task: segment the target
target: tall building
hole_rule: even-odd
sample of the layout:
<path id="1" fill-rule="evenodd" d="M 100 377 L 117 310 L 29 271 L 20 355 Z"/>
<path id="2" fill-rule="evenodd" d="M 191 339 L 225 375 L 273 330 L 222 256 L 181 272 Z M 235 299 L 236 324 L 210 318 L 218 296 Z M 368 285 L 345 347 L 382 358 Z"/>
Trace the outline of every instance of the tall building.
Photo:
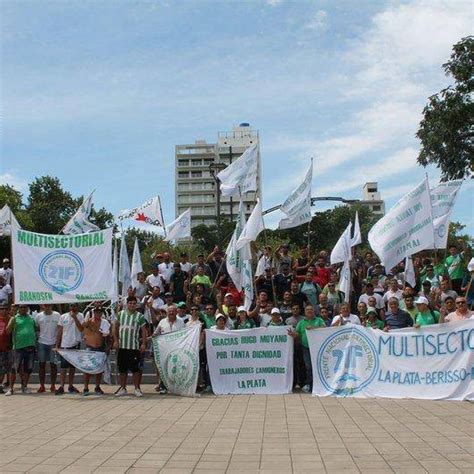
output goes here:
<path id="1" fill-rule="evenodd" d="M 176 216 L 191 207 L 191 227 L 201 224 L 215 225 L 217 221 L 218 196 L 215 175 L 239 157 L 250 146 L 255 143 L 259 143 L 258 131 L 254 131 L 248 123 L 242 123 L 228 132 L 219 132 L 217 143 L 208 143 L 203 140 L 196 140 L 194 144 L 176 145 L 175 150 L 175 188 Z M 238 212 L 239 200 L 220 196 L 220 219 L 234 220 Z M 244 195 L 244 201 L 247 217 L 251 212 L 255 202 L 255 192 L 249 192 Z M 258 146 L 258 187 L 257 196 L 261 195 L 260 151 Z"/>
<path id="2" fill-rule="evenodd" d="M 381 217 L 385 214 L 385 204 L 384 200 L 382 200 L 380 192 L 378 190 L 378 182 L 367 182 L 363 187 L 363 199 L 356 203 L 362 205 L 369 207 L 374 214 Z"/>

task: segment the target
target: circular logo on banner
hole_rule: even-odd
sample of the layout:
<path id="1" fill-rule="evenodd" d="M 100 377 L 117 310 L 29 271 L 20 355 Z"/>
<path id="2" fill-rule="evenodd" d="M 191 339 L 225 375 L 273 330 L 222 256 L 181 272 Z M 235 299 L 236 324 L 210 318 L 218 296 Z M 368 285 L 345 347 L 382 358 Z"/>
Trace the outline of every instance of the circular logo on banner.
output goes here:
<path id="1" fill-rule="evenodd" d="M 437 229 L 437 233 L 440 238 L 443 238 L 445 236 L 446 232 L 446 226 L 443 224 L 441 224 Z"/>
<path id="2" fill-rule="evenodd" d="M 196 379 L 199 365 L 198 359 L 194 353 L 185 349 L 175 349 L 167 355 L 164 365 L 164 374 L 166 379 L 166 383 L 169 390 L 178 392 L 187 390 L 191 387 Z"/>
<path id="3" fill-rule="evenodd" d="M 333 394 L 341 396 L 348 396 L 361 390 L 370 384 L 376 375 L 379 365 L 379 360 L 375 346 L 369 337 L 356 327 L 352 326 L 337 332 L 328 338 L 320 348 L 317 355 L 317 368 L 319 377 L 324 387 Z"/>
<path id="4" fill-rule="evenodd" d="M 80 285 L 83 279 L 84 271 L 84 266 L 82 261 L 75 253 L 64 250 L 59 250 L 49 254 L 44 257 L 39 266 L 39 274 L 43 282 L 54 292 L 60 295 L 75 289 Z"/>

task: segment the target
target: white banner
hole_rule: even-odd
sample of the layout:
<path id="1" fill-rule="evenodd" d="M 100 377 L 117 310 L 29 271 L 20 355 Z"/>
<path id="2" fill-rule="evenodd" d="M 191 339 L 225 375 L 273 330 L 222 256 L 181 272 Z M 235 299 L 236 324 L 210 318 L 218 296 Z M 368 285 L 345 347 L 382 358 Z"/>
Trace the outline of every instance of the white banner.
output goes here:
<path id="1" fill-rule="evenodd" d="M 368 236 L 369 244 L 379 257 L 388 272 L 407 257 L 428 248 L 433 248 L 434 241 L 431 202 L 428 181 L 426 177 L 421 183 L 397 202 L 384 217 L 379 220 L 371 229 Z"/>
<path id="2" fill-rule="evenodd" d="M 247 311 L 249 311 L 253 302 L 254 296 L 254 280 L 252 274 L 252 261 L 247 259 L 242 262 L 242 288 L 244 291 L 244 306 Z"/>
<path id="3" fill-rule="evenodd" d="M 236 243 L 235 247 L 238 251 L 243 248 L 248 244 L 256 240 L 260 232 L 264 231 L 264 223 L 262 215 L 262 205 L 261 200 L 257 198 L 256 204 Z"/>
<path id="4" fill-rule="evenodd" d="M 345 230 L 341 236 L 336 243 L 330 255 L 330 262 L 332 265 L 338 263 L 347 261 L 351 259 L 351 242 L 352 244 L 351 233 L 352 224 L 350 221 Z"/>
<path id="5" fill-rule="evenodd" d="M 254 144 L 245 150 L 245 151 L 238 159 L 234 161 L 217 175 L 220 182 L 220 189 L 222 196 L 230 196 L 239 197 L 245 193 L 251 191 L 257 191 L 258 159 L 258 149 L 257 144 Z"/>
<path id="6" fill-rule="evenodd" d="M 433 217 L 434 237 L 434 248 L 446 248 L 448 236 L 449 226 L 452 210 L 454 206 L 457 195 L 461 187 L 463 180 L 455 180 L 441 183 L 436 187 L 430 190 Z"/>
<path id="7" fill-rule="evenodd" d="M 292 392 L 293 374 L 293 338 L 287 334 L 288 327 L 269 327 L 234 331 L 206 330 L 206 347 L 208 364 L 213 391 L 216 395 L 233 394 L 283 394 Z"/>
<path id="8" fill-rule="evenodd" d="M 162 381 L 170 393 L 183 396 L 195 396 L 198 381 L 199 369 L 199 339 L 201 326 L 195 326 L 166 334 L 153 337 L 153 346 L 156 366 L 158 367 Z"/>
<path id="9" fill-rule="evenodd" d="M 359 221 L 358 211 L 356 211 L 355 219 L 354 224 L 354 229 L 353 236 L 351 240 L 351 247 L 355 246 L 362 243 L 362 238 L 360 226 Z"/>
<path id="10" fill-rule="evenodd" d="M 62 229 L 62 233 L 67 234 L 71 234 L 76 235 L 93 231 L 98 231 L 99 227 L 92 223 L 88 220 L 92 209 L 92 192 L 83 202 L 76 212 L 66 224 Z"/>
<path id="11" fill-rule="evenodd" d="M 413 288 L 415 288 L 416 284 L 416 275 L 413 263 L 412 257 L 407 257 L 405 260 L 404 281 L 405 285 L 407 283 Z"/>
<path id="12" fill-rule="evenodd" d="M 387 332 L 350 325 L 337 328 L 326 328 L 307 332 L 310 349 L 313 372 L 313 395 L 322 396 L 350 396 L 362 398 L 377 397 L 429 399 L 474 400 L 474 325 L 472 320 L 462 322 L 425 326 L 418 329 L 411 328 Z"/>
<path id="13" fill-rule="evenodd" d="M 83 373 L 92 374 L 97 374 L 104 373 L 104 383 L 111 384 L 111 373 L 108 358 L 105 352 L 82 350 L 58 350 L 57 352 L 67 361 Z"/>
<path id="14" fill-rule="evenodd" d="M 121 239 L 121 243 L 119 260 L 118 277 L 118 281 L 122 284 L 121 291 L 121 296 L 127 296 L 128 292 L 128 288 L 132 285 L 130 265 L 126 245 L 125 235 L 122 231 Z"/>
<path id="15" fill-rule="evenodd" d="M 344 301 L 348 303 L 350 301 L 351 291 L 351 274 L 350 261 L 346 260 L 341 270 L 340 277 L 339 290 L 344 293 Z"/>
<path id="16" fill-rule="evenodd" d="M 131 273 L 131 284 L 134 289 L 138 286 L 138 282 L 137 278 L 138 274 L 143 272 L 143 268 L 141 258 L 138 242 L 138 238 L 135 238 L 134 247 L 132 258 Z"/>
<path id="17" fill-rule="evenodd" d="M 280 230 L 294 227 L 306 223 L 310 222 L 312 218 L 311 213 L 311 189 L 313 169 L 313 162 L 311 159 L 311 164 L 307 172 L 304 180 L 297 188 L 293 190 L 289 197 L 285 201 L 279 209 L 289 217 L 280 220 L 279 225 Z"/>
<path id="18" fill-rule="evenodd" d="M 14 292 L 16 304 L 27 304 L 84 302 L 98 300 L 110 300 L 113 296 L 114 288 L 112 274 L 112 229 L 108 229 L 85 234 L 73 235 L 53 235 L 41 234 L 13 228 L 12 236 L 13 263 L 15 270 L 15 279 Z"/>
<path id="19" fill-rule="evenodd" d="M 189 208 L 176 218 L 173 222 L 166 226 L 167 235 L 166 236 L 165 241 L 169 241 L 178 239 L 182 239 L 191 237 L 191 209 Z"/>
<path id="20" fill-rule="evenodd" d="M 11 210 L 6 203 L 0 211 L 0 236 L 11 236 L 11 227 L 12 225 L 18 228 L 21 228 L 16 218 Z"/>
<path id="21" fill-rule="evenodd" d="M 164 223 L 162 214 L 161 210 L 160 199 L 158 196 L 148 200 L 140 206 L 131 210 L 124 211 L 118 216 L 118 220 L 133 219 L 137 221 L 159 226 L 164 227 Z"/>

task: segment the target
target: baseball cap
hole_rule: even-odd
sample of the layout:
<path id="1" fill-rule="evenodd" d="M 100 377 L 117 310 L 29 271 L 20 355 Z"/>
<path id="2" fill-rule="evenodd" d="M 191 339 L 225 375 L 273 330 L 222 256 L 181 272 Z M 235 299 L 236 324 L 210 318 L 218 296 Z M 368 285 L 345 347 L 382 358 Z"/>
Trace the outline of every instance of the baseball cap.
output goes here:
<path id="1" fill-rule="evenodd" d="M 8 258 L 4 258 L 3 261 L 3 263 L 9 263 L 10 261 Z"/>
<path id="2" fill-rule="evenodd" d="M 216 315 L 215 321 L 216 319 L 216 321 L 221 318 L 226 319 L 226 318 L 223 314 L 219 313 Z"/>
<path id="3" fill-rule="evenodd" d="M 172 293 L 170 292 L 166 292 L 164 295 L 165 297 L 168 296 L 172 296 Z"/>
<path id="4" fill-rule="evenodd" d="M 230 293 L 226 293 L 225 296 L 225 297 L 229 297 L 230 295 L 230 297 L 234 296 Z"/>
<path id="5" fill-rule="evenodd" d="M 280 314 L 280 310 L 277 308 L 272 308 L 271 313 L 272 314 Z"/>
<path id="6" fill-rule="evenodd" d="M 427 298 L 423 296 L 420 296 L 415 300 L 415 304 L 423 304 L 428 305 L 429 303 L 428 299 Z"/>
<path id="7" fill-rule="evenodd" d="M 246 308 L 243 306 L 239 306 L 237 310 L 239 312 L 247 312 Z"/>
<path id="8" fill-rule="evenodd" d="M 367 310 L 366 314 L 367 312 L 367 314 L 372 313 L 377 314 L 377 312 L 375 308 L 371 307 L 370 306 Z"/>
<path id="9" fill-rule="evenodd" d="M 177 308 L 184 308 L 186 307 L 186 303 L 184 302 L 180 302 L 176 304 Z"/>

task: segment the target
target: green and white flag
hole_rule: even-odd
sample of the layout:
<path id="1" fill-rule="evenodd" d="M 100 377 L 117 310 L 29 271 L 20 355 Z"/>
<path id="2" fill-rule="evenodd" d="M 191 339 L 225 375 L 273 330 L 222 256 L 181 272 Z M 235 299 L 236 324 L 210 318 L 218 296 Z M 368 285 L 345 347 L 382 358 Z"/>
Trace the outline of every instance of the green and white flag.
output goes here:
<path id="1" fill-rule="evenodd" d="M 58 350 L 58 353 L 67 361 L 83 373 L 92 374 L 104 374 L 104 383 L 111 384 L 111 374 L 110 365 L 106 352 L 82 350 L 69 350 Z"/>
<path id="2" fill-rule="evenodd" d="M 12 227 L 12 243 L 13 263 L 15 270 L 15 276 L 14 295 L 16 304 L 50 304 L 93 301 L 98 300 L 108 300 L 113 297 L 114 289 L 112 274 L 112 235 L 113 229 L 107 229 L 96 232 L 76 235 L 52 235 L 36 233 Z"/>
<path id="3" fill-rule="evenodd" d="M 162 381 L 170 393 L 183 396 L 195 396 L 198 381 L 199 369 L 199 352 L 200 326 L 195 325 L 181 330 L 153 337 L 153 346 L 156 366 L 158 367 Z"/>
<path id="4" fill-rule="evenodd" d="M 397 202 L 384 217 L 379 220 L 371 229 L 368 236 L 369 244 L 381 260 L 388 272 L 405 258 L 423 250 L 433 248 L 434 238 L 431 199 L 428 180 L 426 177 L 421 183 Z"/>
<path id="5" fill-rule="evenodd" d="M 71 234 L 75 235 L 99 230 L 99 227 L 92 223 L 88 220 L 92 209 L 92 192 L 83 202 L 79 208 L 64 227 L 62 230 L 62 233 L 67 234 Z"/>

